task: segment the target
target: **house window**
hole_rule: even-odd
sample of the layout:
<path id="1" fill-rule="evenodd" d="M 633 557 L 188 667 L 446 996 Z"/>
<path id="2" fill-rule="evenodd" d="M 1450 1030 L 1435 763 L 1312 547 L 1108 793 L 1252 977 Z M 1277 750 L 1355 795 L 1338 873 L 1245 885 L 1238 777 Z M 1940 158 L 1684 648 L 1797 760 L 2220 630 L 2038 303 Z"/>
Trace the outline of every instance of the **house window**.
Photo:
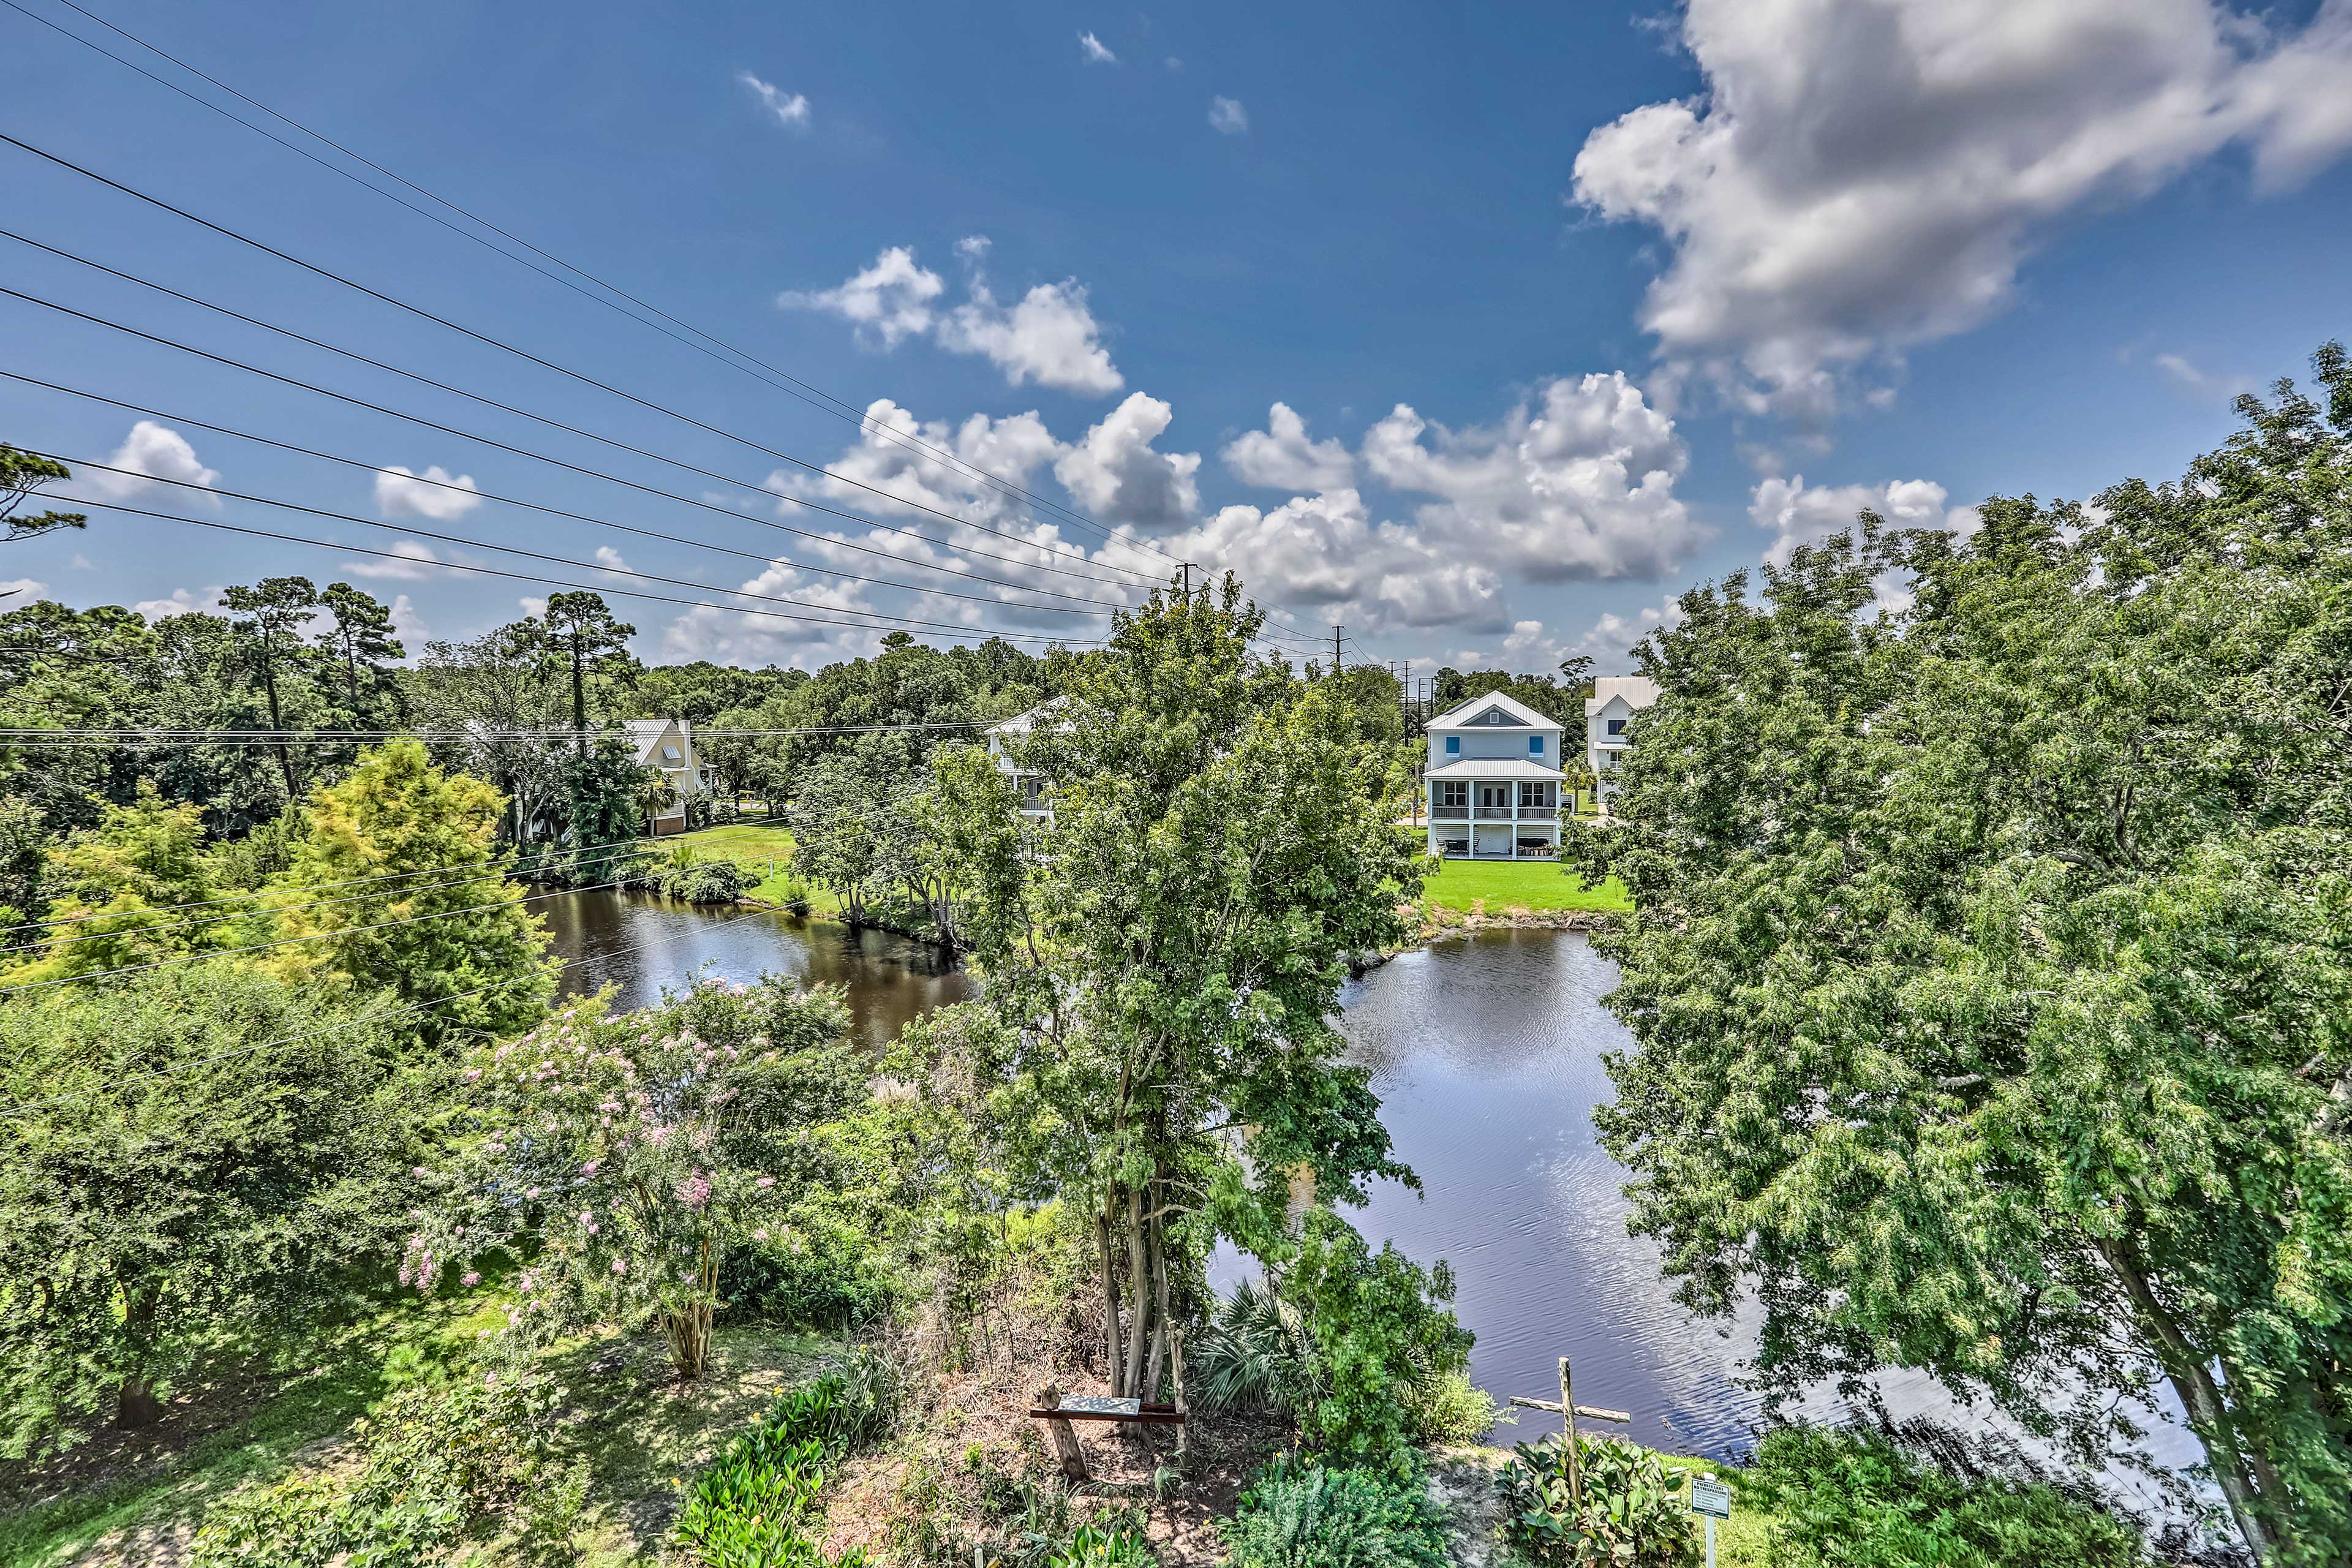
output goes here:
<path id="1" fill-rule="evenodd" d="M 664 745 L 662 749 L 662 754 L 666 763 L 676 763 L 680 761 L 680 752 L 677 747 Z"/>
<path id="2" fill-rule="evenodd" d="M 1612 719 L 1607 721 L 1607 733 L 1611 736 L 1621 736 L 1623 732 L 1627 721 L 1623 719 Z"/>
<path id="3" fill-rule="evenodd" d="M 1435 785 L 1434 805 L 1459 807 L 1467 805 L 1467 784 L 1461 781 L 1438 781 Z"/>
<path id="4" fill-rule="evenodd" d="M 1457 735 L 1450 735 L 1445 738 L 1445 753 L 1449 756 L 1459 756 L 1461 750 L 1461 737 Z"/>
<path id="5" fill-rule="evenodd" d="M 1532 757 L 1541 757 L 1545 752 L 1545 745 L 1544 737 L 1538 736 L 1529 736 L 1528 746 L 1528 754 Z"/>
<path id="6" fill-rule="evenodd" d="M 1523 781 L 1518 787 L 1518 804 L 1521 810 L 1547 808 L 1554 804 L 1549 797 L 1550 785 L 1544 782 Z"/>

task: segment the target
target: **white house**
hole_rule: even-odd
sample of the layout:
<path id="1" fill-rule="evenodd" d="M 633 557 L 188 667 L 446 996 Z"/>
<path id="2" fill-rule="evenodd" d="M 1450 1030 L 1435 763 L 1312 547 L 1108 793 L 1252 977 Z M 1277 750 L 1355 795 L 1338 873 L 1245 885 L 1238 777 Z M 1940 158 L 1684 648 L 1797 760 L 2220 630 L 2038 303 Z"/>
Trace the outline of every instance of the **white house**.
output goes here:
<path id="1" fill-rule="evenodd" d="M 1055 721 L 1055 699 L 989 728 L 985 734 L 988 752 L 996 767 L 1014 782 L 1021 791 L 1020 811 L 1024 816 L 1049 818 L 1051 812 L 1047 783 L 1043 774 L 1017 768 L 1005 749 L 1006 740 L 1028 735 L 1042 722 L 1051 725 Z"/>
<path id="2" fill-rule="evenodd" d="M 1643 676 L 1601 677 L 1595 680 L 1595 694 L 1585 700 L 1588 761 L 1594 776 L 1601 808 L 1605 812 L 1612 789 L 1611 772 L 1622 763 L 1629 741 L 1626 731 L 1633 714 L 1654 704 L 1661 693 L 1657 682 Z"/>
<path id="3" fill-rule="evenodd" d="M 1494 693 L 1474 699 L 1429 721 L 1426 773 L 1430 853 L 1456 858 L 1553 858 L 1558 852 L 1563 773 L 1559 766 L 1563 726 L 1507 695 Z"/>
<path id="4" fill-rule="evenodd" d="M 624 724 L 637 764 L 658 769 L 671 785 L 670 797 L 664 808 L 654 815 L 650 831 L 656 837 L 686 831 L 689 802 L 709 794 L 709 783 L 695 755 L 689 721 L 680 719 L 630 720 Z"/>

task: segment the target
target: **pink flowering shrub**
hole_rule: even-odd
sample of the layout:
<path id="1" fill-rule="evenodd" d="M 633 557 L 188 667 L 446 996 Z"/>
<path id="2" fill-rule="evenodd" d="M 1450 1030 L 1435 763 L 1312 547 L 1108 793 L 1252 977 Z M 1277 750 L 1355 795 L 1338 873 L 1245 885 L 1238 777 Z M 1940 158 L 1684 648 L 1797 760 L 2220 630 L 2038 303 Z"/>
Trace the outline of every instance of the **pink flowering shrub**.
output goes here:
<path id="1" fill-rule="evenodd" d="M 530 1343 L 596 1322 L 661 1328 L 681 1376 L 701 1373 L 716 1312 L 719 1266 L 730 1249 L 790 1239 L 792 1205 L 828 1176 L 829 1142 L 821 1132 L 865 1100 L 863 1068 L 841 1042 L 848 1019 L 838 990 L 801 991 L 773 976 L 751 987 L 704 982 L 642 1012 L 607 1017 L 602 997 L 575 1004 L 521 1038 L 478 1048 L 457 1078 L 466 1126 L 454 1158 L 421 1176 L 436 1204 L 416 1213 L 398 1274 L 421 1293 L 491 1252 L 522 1260 L 508 1330 Z"/>

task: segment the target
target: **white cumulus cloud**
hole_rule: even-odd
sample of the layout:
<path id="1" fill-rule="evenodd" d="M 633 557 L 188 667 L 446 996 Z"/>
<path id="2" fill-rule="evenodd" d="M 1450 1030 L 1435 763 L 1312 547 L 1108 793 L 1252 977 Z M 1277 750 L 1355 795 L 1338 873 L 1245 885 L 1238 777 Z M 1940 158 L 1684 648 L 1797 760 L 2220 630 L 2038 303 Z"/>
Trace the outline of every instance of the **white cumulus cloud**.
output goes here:
<path id="1" fill-rule="evenodd" d="M 1396 489 L 1438 497 L 1414 513 L 1429 538 L 1513 574 L 1538 582 L 1661 575 L 1678 568 L 1707 534 L 1675 491 L 1688 458 L 1674 423 L 1620 373 L 1550 380 L 1540 386 L 1536 401 L 1517 404 L 1497 426 L 1454 430 L 1433 426 L 1402 403 L 1368 432 L 1360 451 L 1367 469 Z"/>
<path id="2" fill-rule="evenodd" d="M 414 540 L 401 538 L 387 547 L 386 556 L 342 562 L 340 568 L 352 575 L 367 579 L 403 581 L 424 581 L 439 575 L 433 568 L 444 563 L 428 544 Z"/>
<path id="3" fill-rule="evenodd" d="M 928 336 L 948 352 L 984 356 L 1003 372 L 1009 385 L 1036 384 L 1098 396 L 1117 391 L 1125 384 L 1101 341 L 1102 328 L 1090 310 L 1086 288 L 1074 279 L 1034 286 L 1010 306 L 998 301 L 981 268 L 992 247 L 987 236 L 973 235 L 960 240 L 954 247 L 969 267 L 967 299 L 952 308 L 941 306 L 947 281 L 918 262 L 911 247 L 888 247 L 868 266 L 833 289 L 787 291 L 777 297 L 780 306 L 830 313 L 852 323 L 861 341 L 887 350 L 911 337 Z"/>
<path id="4" fill-rule="evenodd" d="M 1775 565 L 1784 565 L 1797 547 L 1848 531 L 1865 509 L 1878 514 L 1891 529 L 1943 529 L 1960 534 L 1973 532 L 1979 523 L 1976 508 L 1948 506 L 1947 488 L 1932 481 L 1920 479 L 1838 486 L 1808 486 L 1801 474 L 1788 478 L 1768 478 L 1753 488 L 1749 510 L 1752 522 L 1774 534 L 1764 558 Z"/>
<path id="5" fill-rule="evenodd" d="M 936 318 L 933 303 L 947 288 L 940 275 L 919 266 L 910 247 L 889 247 L 880 252 L 875 262 L 834 289 L 813 291 L 788 290 L 778 297 L 778 303 L 785 308 L 813 310 L 835 315 L 853 324 L 863 341 L 877 337 L 882 347 L 889 349 L 907 338 L 929 332 Z"/>
<path id="6" fill-rule="evenodd" d="M 1114 65 L 1118 64 L 1118 58 L 1114 52 L 1102 43 L 1092 31 L 1080 34 L 1078 39 L 1084 58 L 1090 64 Z"/>
<path id="7" fill-rule="evenodd" d="M 139 601 L 131 607 L 152 624 L 174 616 L 212 611 L 217 607 L 226 588 L 215 586 L 194 592 L 184 588 L 175 590 L 166 597 Z"/>
<path id="8" fill-rule="evenodd" d="M 1223 448 L 1221 455 L 1228 469 L 1245 483 L 1268 488 L 1298 490 L 1330 490 L 1349 487 L 1354 481 L 1354 460 L 1343 443 L 1333 437 L 1318 443 L 1307 438 L 1305 419 L 1285 403 L 1276 402 L 1270 406 L 1267 430 L 1245 432 Z"/>
<path id="9" fill-rule="evenodd" d="M 1149 532 L 1169 532 L 1192 523 L 1199 504 L 1195 475 L 1202 460 L 1198 453 L 1162 453 L 1152 446 L 1172 422 L 1171 405 L 1139 392 L 1131 395 L 1056 460 L 1054 473 L 1087 512 L 1105 522 L 1127 525 Z"/>
<path id="10" fill-rule="evenodd" d="M 438 465 L 428 465 L 421 473 L 398 464 L 377 470 L 373 483 L 374 502 L 380 515 L 388 518 L 408 516 L 443 521 L 454 521 L 477 509 L 480 503 L 475 480 L 469 475 L 454 475 Z"/>
<path id="11" fill-rule="evenodd" d="M 176 431 L 149 419 L 136 422 L 121 446 L 107 460 L 110 469 L 89 468 L 79 477 L 100 494 L 120 501 L 148 494 L 161 494 L 216 507 L 217 498 L 197 494 L 186 487 L 211 489 L 221 476 L 198 459 L 188 441 Z"/>
<path id="12" fill-rule="evenodd" d="M 970 300 L 940 319 L 937 334 L 939 343 L 952 352 L 981 354 L 1002 369 L 1010 386 L 1030 383 L 1098 396 L 1118 390 L 1125 383 L 1099 340 L 1100 328 L 1088 309 L 1086 289 L 1074 279 L 1034 286 L 1011 308 L 1000 306 L 982 278 L 971 280 Z"/>
<path id="13" fill-rule="evenodd" d="M 1497 632 L 1507 624 L 1501 574 L 1486 563 L 1447 556 L 1426 543 L 1415 530 L 1395 522 L 1374 522 L 1358 490 L 1343 489 L 1293 499 L 1270 510 L 1244 505 L 1224 507 L 1197 528 L 1171 539 L 1165 548 L 1213 572 L 1229 568 L 1242 574 L 1260 601 L 1307 612 L 1321 620 L 1336 620 L 1368 635 L 1444 626 L 1473 631 Z"/>
<path id="14" fill-rule="evenodd" d="M 1818 420 L 1836 410 L 1857 367 L 1980 323 L 2011 298 L 2021 261 L 2059 220 L 2097 204 L 2136 199 L 2230 145 L 2246 149 L 2259 186 L 2286 187 L 2352 148 L 2352 0 L 2325 0 L 2299 27 L 2204 0 L 1690 0 L 1680 35 L 1706 79 L 1696 98 L 1643 106 L 1591 133 L 1574 164 L 1574 195 L 1600 216 L 1654 226 L 1671 246 L 1671 260 L 1648 288 L 1641 315 L 1672 372 L 1707 374 L 1748 407 Z"/>
<path id="15" fill-rule="evenodd" d="M 1247 112 L 1242 102 L 1228 97 L 1217 96 L 1212 98 L 1207 118 L 1212 128 L 1223 134 L 1238 135 L 1247 132 L 1249 124 Z"/>
<path id="16" fill-rule="evenodd" d="M 739 73 L 737 79 L 751 91 L 781 125 L 793 130 L 806 129 L 811 120 L 811 105 L 805 95 L 788 92 L 747 70 Z"/>

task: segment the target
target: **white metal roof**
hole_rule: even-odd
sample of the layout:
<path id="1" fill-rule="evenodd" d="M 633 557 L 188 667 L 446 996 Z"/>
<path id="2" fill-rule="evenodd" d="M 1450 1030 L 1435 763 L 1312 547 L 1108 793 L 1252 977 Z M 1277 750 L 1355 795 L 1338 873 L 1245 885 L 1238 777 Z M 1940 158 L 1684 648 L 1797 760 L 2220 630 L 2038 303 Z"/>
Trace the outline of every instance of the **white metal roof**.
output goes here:
<path id="1" fill-rule="evenodd" d="M 624 725 L 640 765 L 649 764 L 661 740 L 675 726 L 683 746 L 690 733 L 687 721 L 666 719 L 626 720 Z"/>
<path id="2" fill-rule="evenodd" d="M 1661 689 L 1654 679 L 1641 676 L 1599 677 L 1595 681 L 1595 695 L 1584 701 L 1584 711 L 1588 718 L 1597 715 L 1614 699 L 1622 699 L 1630 709 L 1638 710 L 1655 704 L 1661 694 Z"/>
<path id="3" fill-rule="evenodd" d="M 1472 722 L 1489 709 L 1499 708 L 1520 727 L 1557 730 L 1564 728 L 1559 721 L 1549 718 L 1506 693 L 1498 691 L 1475 697 L 1429 721 L 1427 728 L 1433 731 L 1453 729 L 1479 728 Z"/>
<path id="4" fill-rule="evenodd" d="M 1523 759 L 1507 758 L 1504 759 L 1462 759 L 1427 769 L 1425 777 L 1433 779 L 1517 780 L 1562 780 L 1565 776 L 1561 771 Z"/>

